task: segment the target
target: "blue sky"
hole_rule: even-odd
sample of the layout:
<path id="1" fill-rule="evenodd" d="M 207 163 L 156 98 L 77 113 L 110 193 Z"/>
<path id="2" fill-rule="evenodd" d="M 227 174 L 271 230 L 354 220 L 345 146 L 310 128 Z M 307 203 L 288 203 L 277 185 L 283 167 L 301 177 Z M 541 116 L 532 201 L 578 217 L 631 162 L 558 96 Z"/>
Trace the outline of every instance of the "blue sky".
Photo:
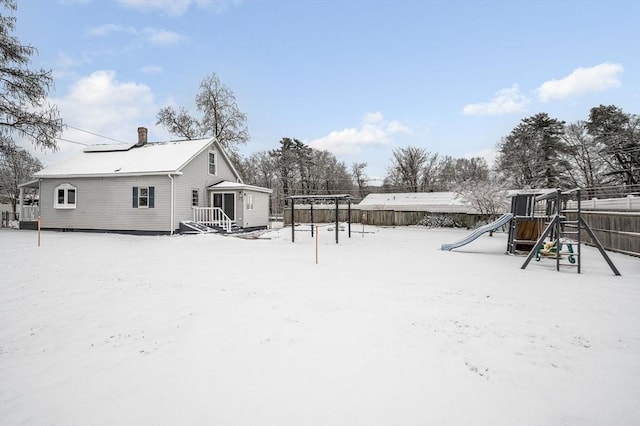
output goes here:
<path id="1" fill-rule="evenodd" d="M 58 106 L 68 127 L 62 138 L 83 143 L 112 143 L 85 131 L 123 141 L 136 141 L 138 125 L 149 127 L 149 140 L 168 140 L 171 136 L 155 124 L 157 111 L 165 105 L 185 106 L 195 114 L 194 99 L 201 79 L 213 72 L 235 93 L 240 110 L 247 114 L 251 142 L 240 151 L 244 154 L 276 148 L 281 137 L 295 137 L 319 149 L 327 149 L 348 165 L 355 161 L 368 162 L 367 173 L 373 178 L 384 178 L 394 148 L 417 145 L 432 152 L 455 157 L 482 156 L 490 159 L 497 143 L 524 118 L 542 111 L 567 122 L 587 119 L 590 107 L 613 103 L 629 113 L 640 114 L 640 1 L 378 1 L 140 0 L 19 0 L 16 36 L 39 50 L 31 66 L 53 69 L 55 84 L 49 99 Z M 46 165 L 80 149 L 81 145 L 60 141 L 58 154 L 33 151 Z"/>

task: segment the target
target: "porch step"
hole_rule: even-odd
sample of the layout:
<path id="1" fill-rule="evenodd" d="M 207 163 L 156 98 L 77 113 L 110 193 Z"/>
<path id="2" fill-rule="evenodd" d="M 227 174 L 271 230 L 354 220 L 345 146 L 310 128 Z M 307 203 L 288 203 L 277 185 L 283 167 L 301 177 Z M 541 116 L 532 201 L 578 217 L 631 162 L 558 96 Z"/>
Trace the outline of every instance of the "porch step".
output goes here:
<path id="1" fill-rule="evenodd" d="M 242 232 L 242 227 L 238 226 L 235 222 L 231 224 L 231 228 L 229 232 L 228 232 L 222 227 L 214 225 L 210 225 L 208 226 L 216 231 L 214 232 L 225 233 L 235 233 Z"/>
<path id="2" fill-rule="evenodd" d="M 231 225 L 231 230 L 227 232 L 223 227 L 215 225 L 209 225 L 193 221 L 180 221 L 180 233 L 185 234 L 215 233 L 234 233 L 242 232 L 242 228 L 234 222 Z"/>
<path id="3" fill-rule="evenodd" d="M 192 234 L 211 233 L 222 232 L 214 228 L 197 222 L 191 221 L 180 221 L 180 234 Z"/>

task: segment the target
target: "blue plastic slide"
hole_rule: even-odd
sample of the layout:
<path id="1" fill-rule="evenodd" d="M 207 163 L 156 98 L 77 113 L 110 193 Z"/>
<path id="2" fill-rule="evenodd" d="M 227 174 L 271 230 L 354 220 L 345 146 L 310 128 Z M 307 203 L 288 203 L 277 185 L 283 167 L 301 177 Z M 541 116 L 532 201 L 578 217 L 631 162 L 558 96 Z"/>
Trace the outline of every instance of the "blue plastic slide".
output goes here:
<path id="1" fill-rule="evenodd" d="M 480 227 L 476 229 L 471 233 L 464 238 L 456 242 L 448 244 L 442 244 L 441 250 L 445 251 L 449 251 L 453 249 L 467 244 L 471 242 L 477 238 L 484 233 L 494 230 L 508 223 L 512 219 L 513 215 L 510 213 L 506 213 L 495 221 L 486 225 Z"/>

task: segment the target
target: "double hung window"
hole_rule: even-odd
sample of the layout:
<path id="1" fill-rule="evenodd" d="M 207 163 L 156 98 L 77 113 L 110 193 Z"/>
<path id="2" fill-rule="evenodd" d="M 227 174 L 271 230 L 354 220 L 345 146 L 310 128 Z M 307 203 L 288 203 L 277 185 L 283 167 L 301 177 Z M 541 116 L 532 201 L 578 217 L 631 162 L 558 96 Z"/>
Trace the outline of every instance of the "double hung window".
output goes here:
<path id="1" fill-rule="evenodd" d="M 217 163 L 216 165 L 217 156 L 215 152 L 213 151 L 209 151 L 208 156 L 208 173 L 211 175 L 216 175 L 217 173 Z"/>
<path id="2" fill-rule="evenodd" d="M 133 208 L 155 208 L 155 187 L 151 186 L 146 187 L 133 187 Z"/>

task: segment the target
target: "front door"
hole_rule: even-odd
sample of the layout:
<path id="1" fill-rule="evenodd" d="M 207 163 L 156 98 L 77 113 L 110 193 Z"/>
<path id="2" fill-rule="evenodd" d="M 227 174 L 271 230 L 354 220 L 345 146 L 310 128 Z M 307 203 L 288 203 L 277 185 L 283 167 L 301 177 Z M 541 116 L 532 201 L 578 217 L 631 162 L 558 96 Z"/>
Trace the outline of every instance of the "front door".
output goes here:
<path id="1" fill-rule="evenodd" d="M 235 221 L 235 193 L 211 193 L 211 206 L 221 208 L 224 212 L 231 220 Z"/>

